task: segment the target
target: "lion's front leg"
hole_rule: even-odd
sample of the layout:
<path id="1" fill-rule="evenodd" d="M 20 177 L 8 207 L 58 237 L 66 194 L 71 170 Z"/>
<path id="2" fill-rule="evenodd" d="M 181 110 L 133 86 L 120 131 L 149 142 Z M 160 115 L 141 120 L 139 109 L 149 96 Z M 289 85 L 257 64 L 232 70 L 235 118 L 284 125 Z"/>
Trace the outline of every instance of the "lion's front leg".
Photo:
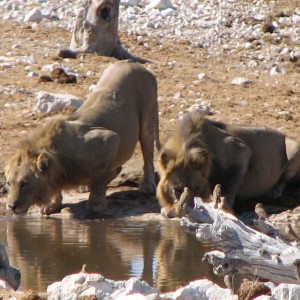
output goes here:
<path id="1" fill-rule="evenodd" d="M 156 190 L 156 185 L 154 169 L 153 164 L 149 164 L 144 166 L 144 176 L 142 181 L 140 185 L 140 190 L 143 192 L 147 193 L 154 194 Z"/>
<path id="2" fill-rule="evenodd" d="M 100 180 L 95 182 L 91 185 L 90 190 L 90 192 L 89 197 L 86 208 L 89 213 L 97 213 L 101 212 L 107 208 L 106 190 L 107 186 L 107 181 L 102 179 L 103 180 L 99 179 Z"/>
<path id="3" fill-rule="evenodd" d="M 60 192 L 53 196 L 49 205 L 41 209 L 41 213 L 44 215 L 49 215 L 60 211 L 62 202 L 62 197 L 61 192 Z"/>
<path id="4" fill-rule="evenodd" d="M 90 187 L 90 193 L 89 198 L 87 204 L 87 208 L 88 212 L 92 213 L 96 213 L 101 212 L 107 208 L 107 204 L 106 193 L 108 183 L 116 177 L 120 172 L 122 168 L 123 167 L 118 167 L 118 168 L 112 171 L 106 176 L 104 176 L 95 181 L 94 182 Z"/>

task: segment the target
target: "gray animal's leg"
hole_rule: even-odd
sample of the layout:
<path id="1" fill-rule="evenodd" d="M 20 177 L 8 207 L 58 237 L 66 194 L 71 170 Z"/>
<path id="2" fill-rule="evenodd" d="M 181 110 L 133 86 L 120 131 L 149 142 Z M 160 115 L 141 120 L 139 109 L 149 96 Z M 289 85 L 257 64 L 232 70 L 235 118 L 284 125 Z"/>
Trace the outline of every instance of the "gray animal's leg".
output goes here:
<path id="1" fill-rule="evenodd" d="M 151 127 L 153 126 L 147 125 L 152 123 L 150 122 L 145 122 L 143 128 L 141 128 L 140 137 L 140 142 L 144 161 L 144 165 L 143 169 L 144 171 L 144 175 L 142 183 L 140 185 L 140 190 L 149 193 L 155 193 L 156 189 L 156 185 L 155 178 L 153 161 L 154 157 L 154 128 Z"/>

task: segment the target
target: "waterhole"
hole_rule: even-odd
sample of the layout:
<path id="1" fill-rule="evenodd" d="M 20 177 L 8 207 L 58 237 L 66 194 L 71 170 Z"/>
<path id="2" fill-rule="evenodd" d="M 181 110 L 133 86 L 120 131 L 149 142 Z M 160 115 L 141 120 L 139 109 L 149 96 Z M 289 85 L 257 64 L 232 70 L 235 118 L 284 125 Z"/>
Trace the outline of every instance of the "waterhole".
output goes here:
<path id="1" fill-rule="evenodd" d="M 11 265 L 20 269 L 22 275 L 21 284 L 21 289 L 33 289 L 37 291 L 45 291 L 48 285 L 56 281 L 60 281 L 66 275 L 79 272 L 83 264 L 87 264 L 88 272 L 101 274 L 107 278 L 115 280 L 126 280 L 132 277 L 137 277 L 147 282 L 152 286 L 157 287 L 161 292 L 172 291 L 187 284 L 191 281 L 202 278 L 207 278 L 221 285 L 223 280 L 213 274 L 211 266 L 201 261 L 204 253 L 211 250 L 210 246 L 198 242 L 193 235 L 189 233 L 176 221 L 169 220 L 140 222 L 116 219 L 104 220 L 66 220 L 47 218 L 36 219 L 27 217 L 15 218 L 9 218 L 1 217 L 0 222 L 0 241 L 6 246 Z"/>

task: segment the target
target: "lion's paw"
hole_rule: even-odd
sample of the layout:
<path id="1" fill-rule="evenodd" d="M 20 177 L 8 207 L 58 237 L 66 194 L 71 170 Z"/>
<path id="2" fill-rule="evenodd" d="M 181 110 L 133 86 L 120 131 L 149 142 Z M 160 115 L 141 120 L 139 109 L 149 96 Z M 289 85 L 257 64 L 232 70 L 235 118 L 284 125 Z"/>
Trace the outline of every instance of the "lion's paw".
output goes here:
<path id="1" fill-rule="evenodd" d="M 161 210 L 161 215 L 166 218 L 173 218 L 177 216 L 174 209 L 170 209 L 169 207 L 162 207 Z"/>
<path id="2" fill-rule="evenodd" d="M 144 180 L 140 185 L 140 191 L 145 192 L 143 193 L 155 194 L 156 190 L 156 185 L 155 180 Z"/>
<path id="3" fill-rule="evenodd" d="M 59 212 L 61 207 L 61 204 L 53 203 L 48 206 L 44 207 L 41 208 L 41 213 L 44 215 L 51 215 L 51 214 Z"/>
<path id="4" fill-rule="evenodd" d="M 104 211 L 107 207 L 107 202 L 106 198 L 104 201 L 103 199 L 100 201 L 88 201 L 86 205 L 87 210 L 91 213 L 98 213 Z"/>

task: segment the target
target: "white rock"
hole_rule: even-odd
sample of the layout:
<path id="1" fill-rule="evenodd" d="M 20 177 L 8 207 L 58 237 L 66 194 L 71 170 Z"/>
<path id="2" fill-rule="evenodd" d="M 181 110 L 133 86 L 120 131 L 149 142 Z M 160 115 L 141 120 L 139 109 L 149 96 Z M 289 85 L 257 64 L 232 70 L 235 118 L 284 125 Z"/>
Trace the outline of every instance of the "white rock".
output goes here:
<path id="1" fill-rule="evenodd" d="M 132 278 L 125 282 L 125 289 L 118 290 L 116 291 L 110 295 L 111 299 L 117 300 L 130 299 L 144 299 L 146 298 L 141 298 L 142 295 L 149 295 L 154 293 L 158 293 L 159 292 L 155 289 L 149 286 L 146 282 L 142 281 L 141 281 L 137 278 Z M 128 296 L 130 295 L 134 295 L 134 293 L 137 298 L 129 298 Z"/>
<path id="2" fill-rule="evenodd" d="M 67 276 L 60 282 L 56 282 L 47 287 L 47 293 L 50 294 L 48 298 L 49 300 L 62 299 L 77 299 L 83 296 L 94 296 L 98 299 L 112 299 L 116 300 L 135 299 L 148 299 L 144 296 L 153 294 L 154 296 L 158 294 L 157 290 L 149 286 L 147 283 L 136 278 L 132 278 L 127 281 L 113 281 L 105 278 L 99 274 L 78 273 Z"/>
<path id="3" fill-rule="evenodd" d="M 40 75 L 36 72 L 29 72 L 27 75 L 27 77 L 37 77 Z"/>
<path id="4" fill-rule="evenodd" d="M 256 68 L 258 65 L 257 61 L 253 60 L 250 60 L 247 65 L 248 65 L 249 68 Z"/>
<path id="5" fill-rule="evenodd" d="M 236 300 L 239 298 L 235 295 L 231 295 L 231 293 L 229 289 L 224 289 L 206 279 L 200 279 L 202 280 L 197 280 L 189 283 L 189 285 L 178 290 L 173 294 L 173 299 L 188 300 L 198 299 L 205 300 L 218 299 L 227 300 Z"/>
<path id="6" fill-rule="evenodd" d="M 272 291 L 272 295 L 275 299 L 279 299 L 290 300 L 300 299 L 300 285 L 294 284 L 287 284 L 283 283 L 278 286 Z"/>
<path id="7" fill-rule="evenodd" d="M 282 68 L 279 67 L 279 66 L 275 66 L 270 70 L 270 74 L 271 76 L 276 75 L 281 75 L 286 74 L 286 71 Z"/>
<path id="8" fill-rule="evenodd" d="M 37 93 L 36 98 L 36 102 L 33 108 L 33 112 L 36 113 L 46 113 L 57 112 L 64 108 L 69 107 L 71 107 L 75 109 L 79 108 L 82 104 L 84 102 L 78 98 L 72 95 L 68 94 L 52 94 L 47 92 L 41 91 Z"/>
<path id="9" fill-rule="evenodd" d="M 33 56 L 20 56 L 16 57 L 14 62 L 17 63 L 19 63 L 27 65 L 36 64 L 37 62 L 36 57 L 32 55 Z"/>
<path id="10" fill-rule="evenodd" d="M 161 13 L 162 17 L 175 16 L 178 14 L 176 10 L 172 8 L 167 8 L 161 11 Z"/>
<path id="11" fill-rule="evenodd" d="M 0 69 L 5 69 L 3 70 L 8 69 L 12 68 L 12 64 L 7 62 L 3 63 L 0 63 Z"/>
<path id="12" fill-rule="evenodd" d="M 187 109 L 187 111 L 193 112 L 191 111 L 196 111 L 202 114 L 203 116 L 208 115 L 211 113 L 210 109 L 210 105 L 195 103 L 197 104 L 194 104 Z"/>
<path id="13" fill-rule="evenodd" d="M 183 96 L 180 92 L 178 92 L 174 95 L 173 99 L 176 100 L 178 100 L 184 97 Z"/>
<path id="14" fill-rule="evenodd" d="M 236 105 L 243 106 L 248 106 L 249 105 L 248 101 L 244 100 L 237 100 L 234 102 Z"/>
<path id="15" fill-rule="evenodd" d="M 169 8 L 174 8 L 173 5 L 170 0 L 151 0 L 149 6 L 148 4 L 148 8 L 160 9 L 163 10 Z"/>
<path id="16" fill-rule="evenodd" d="M 74 71 L 71 67 L 69 67 L 56 63 L 52 63 L 54 64 L 48 64 L 44 65 L 41 69 L 41 72 L 51 72 L 56 68 L 62 68 L 68 73 Z"/>
<path id="17" fill-rule="evenodd" d="M 43 17 L 42 13 L 38 8 L 34 8 L 32 9 L 26 14 L 24 18 L 24 22 L 39 22 Z"/>
<path id="18" fill-rule="evenodd" d="M 198 80 L 202 80 L 205 79 L 206 75 L 205 73 L 199 73 L 197 76 Z"/>
<path id="19" fill-rule="evenodd" d="M 288 111 L 279 111 L 277 112 L 279 116 L 289 116 L 290 114 L 290 112 Z"/>
<path id="20" fill-rule="evenodd" d="M 141 0 L 121 0 L 121 4 L 128 6 L 138 6 L 140 4 Z"/>
<path id="21" fill-rule="evenodd" d="M 238 77 L 234 78 L 231 82 L 231 84 L 236 85 L 244 85 L 252 83 L 252 81 L 244 77 Z"/>
<path id="22" fill-rule="evenodd" d="M 10 48 L 14 49 L 18 49 L 22 48 L 22 45 L 18 43 L 19 44 L 15 44 Z"/>

